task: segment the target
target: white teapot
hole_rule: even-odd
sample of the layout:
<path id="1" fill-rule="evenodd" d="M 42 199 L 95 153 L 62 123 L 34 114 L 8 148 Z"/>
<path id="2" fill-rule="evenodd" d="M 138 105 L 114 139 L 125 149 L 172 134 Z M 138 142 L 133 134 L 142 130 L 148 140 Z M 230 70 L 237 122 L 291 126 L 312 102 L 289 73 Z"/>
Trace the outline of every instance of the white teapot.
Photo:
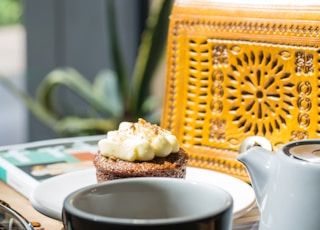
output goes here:
<path id="1" fill-rule="evenodd" d="M 260 219 L 259 230 L 320 230 L 320 139 L 314 139 L 291 142 L 282 146 L 276 153 L 257 145 L 266 144 L 268 147 L 267 141 L 257 137 L 251 137 L 249 142 L 245 140 L 243 144 L 252 146 L 242 146 L 237 159 L 245 165 L 249 174 L 256 197 L 257 202 L 261 215 Z M 258 140 L 254 143 L 255 138 Z"/>

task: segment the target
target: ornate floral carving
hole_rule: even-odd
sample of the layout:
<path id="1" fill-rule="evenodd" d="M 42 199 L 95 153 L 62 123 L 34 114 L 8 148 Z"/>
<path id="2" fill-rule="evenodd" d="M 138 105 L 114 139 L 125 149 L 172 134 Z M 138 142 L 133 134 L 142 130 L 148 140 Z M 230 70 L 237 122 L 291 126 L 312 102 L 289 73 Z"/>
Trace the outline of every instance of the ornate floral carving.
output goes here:
<path id="1" fill-rule="evenodd" d="M 302 140 L 303 139 L 308 139 L 308 131 L 301 131 L 293 130 L 291 133 L 291 137 L 290 141 Z"/>
<path id="2" fill-rule="evenodd" d="M 299 95 L 299 97 L 297 101 L 297 105 L 299 109 L 298 122 L 299 123 L 301 127 L 306 128 L 310 125 L 311 120 L 310 116 L 308 112 L 310 111 L 312 107 L 312 103 L 310 97 L 311 92 L 312 94 L 312 87 L 310 82 L 308 81 L 303 81 L 299 83 L 297 87 L 297 91 Z"/>
<path id="3" fill-rule="evenodd" d="M 229 110 L 233 117 L 232 121 L 237 124 L 237 128 L 241 130 L 245 133 L 249 132 L 255 135 L 262 135 L 271 134 L 276 131 L 280 130 L 281 126 L 286 127 L 288 117 L 292 116 L 291 111 L 294 107 L 292 101 L 295 97 L 292 91 L 295 85 L 291 81 L 291 73 L 285 70 L 284 65 L 286 64 L 279 57 L 266 50 L 259 50 L 256 46 L 254 50 L 244 49 L 245 52 L 239 54 L 234 57 L 235 62 L 231 63 L 231 67 L 227 75 L 229 82 L 226 87 L 230 89 L 227 93 L 227 98 L 231 105 Z"/>
<path id="4" fill-rule="evenodd" d="M 228 65 L 228 51 L 226 46 L 224 45 L 217 45 L 212 47 L 212 53 L 213 65 Z"/>
<path id="5" fill-rule="evenodd" d="M 212 141 L 220 141 L 225 140 L 226 136 L 225 132 L 226 130 L 226 120 L 220 119 L 211 119 L 210 122 L 210 126 L 209 131 L 210 129 L 209 136 L 209 140 Z"/>
<path id="6" fill-rule="evenodd" d="M 295 55 L 296 61 L 295 60 L 296 70 L 297 74 L 313 74 L 314 70 L 313 61 L 313 55 L 310 53 L 306 53 L 303 51 L 297 51 Z"/>

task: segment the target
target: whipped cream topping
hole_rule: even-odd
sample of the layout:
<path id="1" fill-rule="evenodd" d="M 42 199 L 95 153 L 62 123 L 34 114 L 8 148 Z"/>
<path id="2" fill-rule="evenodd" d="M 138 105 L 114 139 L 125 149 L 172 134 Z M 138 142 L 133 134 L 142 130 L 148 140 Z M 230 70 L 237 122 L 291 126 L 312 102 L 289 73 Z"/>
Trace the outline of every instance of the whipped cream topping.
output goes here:
<path id="1" fill-rule="evenodd" d="M 142 119 L 139 119 L 137 123 L 128 122 L 124 122 L 120 123 L 118 130 L 113 131 L 109 131 L 106 138 L 102 139 L 98 142 L 98 147 L 102 155 L 109 157 L 113 157 L 128 161 L 145 161 L 152 160 L 156 156 L 161 157 L 165 157 L 172 153 L 179 151 L 179 145 L 176 137 L 169 132 L 170 131 L 165 130 L 154 124 L 149 123 Z"/>

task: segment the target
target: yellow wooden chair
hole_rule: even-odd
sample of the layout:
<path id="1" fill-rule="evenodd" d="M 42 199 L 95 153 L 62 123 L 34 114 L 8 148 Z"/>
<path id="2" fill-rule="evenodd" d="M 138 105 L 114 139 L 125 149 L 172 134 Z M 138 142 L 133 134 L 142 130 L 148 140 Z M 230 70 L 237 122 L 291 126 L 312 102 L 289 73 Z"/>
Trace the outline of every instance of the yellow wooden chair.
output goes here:
<path id="1" fill-rule="evenodd" d="M 167 55 L 166 85 L 161 126 L 169 130 L 177 136 L 182 146 L 191 155 L 189 165 L 223 172 L 248 181 L 248 176 L 243 166 L 235 159 L 240 145 L 245 138 L 251 136 L 262 136 L 269 139 L 274 149 L 291 140 L 320 137 L 320 70 L 320 5 L 277 5 L 222 3 L 206 0 L 180 0 L 175 2 L 170 19 Z"/>

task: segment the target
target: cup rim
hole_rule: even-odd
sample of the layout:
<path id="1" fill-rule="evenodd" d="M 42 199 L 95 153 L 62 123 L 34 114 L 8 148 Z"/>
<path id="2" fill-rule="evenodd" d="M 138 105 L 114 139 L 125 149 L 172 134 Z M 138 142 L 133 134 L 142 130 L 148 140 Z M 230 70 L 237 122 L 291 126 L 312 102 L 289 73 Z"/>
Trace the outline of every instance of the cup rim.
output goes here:
<path id="1" fill-rule="evenodd" d="M 165 225 L 180 224 L 192 222 L 209 218 L 213 218 L 218 217 L 224 213 L 231 209 L 232 213 L 233 205 L 233 199 L 231 195 L 225 190 L 218 186 L 196 181 L 175 178 L 157 177 L 139 177 L 137 178 L 127 178 L 108 181 L 97 184 L 87 186 L 83 188 L 77 190 L 68 195 L 64 200 L 63 205 L 63 211 L 62 213 L 66 212 L 70 215 L 83 219 L 90 221 L 99 222 L 108 224 L 121 225 L 142 225 L 146 226 L 159 225 Z M 203 214 L 197 214 L 180 217 L 167 218 L 153 219 L 141 219 L 119 218 L 110 217 L 102 216 L 83 211 L 78 209 L 71 204 L 74 198 L 79 195 L 87 193 L 99 187 L 109 186 L 115 184 L 142 182 L 150 183 L 150 181 L 158 181 L 164 183 L 182 183 L 186 184 L 187 183 L 193 186 L 200 186 L 203 188 L 211 190 L 214 192 L 218 191 L 219 193 L 223 195 L 226 201 L 223 207 L 213 209 Z"/>

